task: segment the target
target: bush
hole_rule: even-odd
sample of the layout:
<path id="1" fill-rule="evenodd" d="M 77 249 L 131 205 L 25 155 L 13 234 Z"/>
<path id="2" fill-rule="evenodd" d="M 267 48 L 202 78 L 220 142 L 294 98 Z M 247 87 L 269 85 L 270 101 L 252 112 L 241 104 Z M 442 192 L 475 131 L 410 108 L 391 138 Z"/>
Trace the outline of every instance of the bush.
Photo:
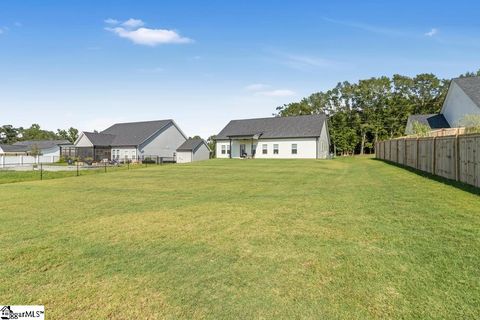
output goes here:
<path id="1" fill-rule="evenodd" d="M 155 164 L 156 162 L 155 160 L 149 157 L 147 157 L 141 161 L 143 162 L 141 163 L 151 164 Z"/>

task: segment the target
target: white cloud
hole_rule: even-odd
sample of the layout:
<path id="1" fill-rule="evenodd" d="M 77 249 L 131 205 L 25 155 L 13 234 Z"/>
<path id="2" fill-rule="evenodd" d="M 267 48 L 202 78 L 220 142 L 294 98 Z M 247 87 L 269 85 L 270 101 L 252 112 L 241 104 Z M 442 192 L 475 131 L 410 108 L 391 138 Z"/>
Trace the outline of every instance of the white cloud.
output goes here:
<path id="1" fill-rule="evenodd" d="M 432 37 L 438 33 L 438 29 L 434 28 L 433 27 L 430 31 L 424 34 L 425 36 Z"/>
<path id="2" fill-rule="evenodd" d="M 105 19 L 104 22 L 108 24 L 115 25 L 119 23 L 119 21 L 115 19 L 109 18 L 107 19 Z"/>
<path id="3" fill-rule="evenodd" d="M 251 84 L 245 87 L 245 90 L 250 91 L 258 91 L 267 89 L 271 86 L 265 84 L 259 83 L 253 83 L 255 84 Z"/>
<path id="4" fill-rule="evenodd" d="M 122 23 L 122 26 L 133 29 L 144 26 L 145 24 L 142 20 L 138 19 L 135 19 L 131 18 L 126 21 Z"/>
<path id="5" fill-rule="evenodd" d="M 173 30 L 165 29 L 155 29 L 142 27 L 145 23 L 141 20 L 131 18 L 121 23 L 121 26 L 113 27 L 106 27 L 105 30 L 112 32 L 120 37 L 128 39 L 137 44 L 152 46 L 163 44 L 175 43 L 177 44 L 194 42 L 193 40 L 186 37 L 182 37 L 180 34 Z M 104 21 L 109 24 L 118 24 L 119 22 L 113 19 L 108 19 Z"/>
<path id="6" fill-rule="evenodd" d="M 260 91 L 255 94 L 265 96 L 272 97 L 283 97 L 294 96 L 296 93 L 294 91 L 287 89 L 276 89 L 278 90 L 264 91 Z"/>
<path id="7" fill-rule="evenodd" d="M 186 43 L 190 43 L 193 41 L 191 39 L 181 36 L 176 32 L 172 30 L 162 29 L 158 29 L 140 28 L 136 30 L 128 30 L 124 28 L 120 27 L 114 28 L 106 28 L 106 30 L 110 31 L 118 35 L 119 37 L 126 38 L 137 44 L 152 46 L 155 46 L 161 44 L 165 44 L 174 43 L 179 44 Z"/>

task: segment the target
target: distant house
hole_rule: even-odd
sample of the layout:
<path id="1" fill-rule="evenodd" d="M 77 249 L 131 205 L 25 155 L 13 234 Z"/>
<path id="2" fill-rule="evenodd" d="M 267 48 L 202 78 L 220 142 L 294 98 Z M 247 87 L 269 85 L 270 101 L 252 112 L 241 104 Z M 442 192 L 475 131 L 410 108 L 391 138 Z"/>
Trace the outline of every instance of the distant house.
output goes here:
<path id="1" fill-rule="evenodd" d="M 25 152 L 30 154 L 34 151 L 38 151 L 40 155 L 48 157 L 59 157 L 62 155 L 70 155 L 74 147 L 72 143 L 67 140 L 30 140 L 26 141 L 22 141 L 14 143 L 13 145 L 20 148 L 24 148 Z"/>
<path id="2" fill-rule="evenodd" d="M 312 115 L 285 117 L 275 117 L 254 119 L 236 120 L 230 121 L 227 125 L 216 137 L 216 154 L 218 158 L 238 158 L 242 157 L 269 158 L 276 159 L 285 158 L 298 159 L 303 158 L 320 159 L 327 158 L 329 154 L 330 142 L 326 115 L 321 114 L 319 115 Z"/>
<path id="3" fill-rule="evenodd" d="M 408 118 L 405 133 L 408 134 L 413 134 L 413 122 L 418 122 L 426 125 L 432 129 L 437 129 L 455 127 L 461 126 L 461 120 L 468 115 L 480 115 L 480 77 L 465 77 L 452 79 L 440 114 L 412 115 Z"/>
<path id="4" fill-rule="evenodd" d="M 0 144 L 0 155 L 14 156 L 21 155 L 27 155 L 27 148 L 23 146 L 18 146 L 6 144 Z"/>
<path id="5" fill-rule="evenodd" d="M 210 156 L 210 150 L 206 142 L 202 139 L 192 139 L 192 138 L 185 141 L 182 145 L 177 148 L 177 163 L 186 163 L 194 161 L 208 160 Z"/>
<path id="6" fill-rule="evenodd" d="M 176 149 L 188 139 L 173 120 L 168 120 L 163 120 L 139 122 L 122 123 L 115 124 L 103 131 L 99 132 L 82 132 L 75 143 L 77 154 L 81 159 L 90 158 L 96 161 L 101 161 L 105 159 L 121 161 L 129 160 L 144 159 L 148 157 L 175 157 Z"/>
<path id="7" fill-rule="evenodd" d="M 424 115 L 420 114 L 415 115 L 410 115 L 408 118 L 406 127 L 405 132 L 407 134 L 414 134 L 413 125 L 415 123 L 419 123 L 427 126 L 432 130 L 446 128 L 450 128 L 450 126 L 443 114 L 426 114 Z"/>

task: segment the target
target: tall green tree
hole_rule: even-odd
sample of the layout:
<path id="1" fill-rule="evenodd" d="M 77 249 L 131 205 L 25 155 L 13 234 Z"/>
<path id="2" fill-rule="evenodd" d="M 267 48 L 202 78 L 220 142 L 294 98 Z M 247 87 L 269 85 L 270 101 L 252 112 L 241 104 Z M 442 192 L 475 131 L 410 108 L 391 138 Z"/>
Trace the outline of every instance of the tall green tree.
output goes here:
<path id="1" fill-rule="evenodd" d="M 386 77 L 371 78 L 352 83 L 346 82 L 338 83 L 336 87 L 330 90 L 315 93 L 296 102 L 277 107 L 277 116 L 287 116 L 326 113 L 329 117 L 329 124 L 330 134 L 334 151 L 340 154 L 364 153 L 373 151 L 373 147 L 378 140 L 396 137 L 403 135 L 408 116 L 412 114 L 428 114 L 440 112 L 450 81 L 439 78 L 432 74 L 421 74 L 411 77 L 396 74 L 392 78 Z M 480 75 L 480 71 L 476 73 L 468 73 L 462 76 L 473 76 Z"/>

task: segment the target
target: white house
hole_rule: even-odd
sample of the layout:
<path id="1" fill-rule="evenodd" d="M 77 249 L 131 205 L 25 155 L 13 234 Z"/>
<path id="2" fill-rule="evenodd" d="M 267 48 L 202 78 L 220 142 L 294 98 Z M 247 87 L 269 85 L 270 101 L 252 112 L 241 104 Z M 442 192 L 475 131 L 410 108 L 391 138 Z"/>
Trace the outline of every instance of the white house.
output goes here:
<path id="1" fill-rule="evenodd" d="M 195 161 L 208 160 L 210 157 L 210 150 L 206 142 L 202 139 L 195 139 L 191 138 L 184 142 L 181 146 L 177 148 L 177 163 L 186 163 Z"/>
<path id="2" fill-rule="evenodd" d="M 455 127 L 460 127 L 463 118 L 468 115 L 480 115 L 480 77 L 465 77 L 452 79 L 444 102 L 440 114 L 412 115 L 408 118 L 405 133 L 408 134 L 413 134 L 412 126 L 415 121 L 428 126 L 432 129 L 437 129 Z"/>
<path id="3" fill-rule="evenodd" d="M 96 161 L 101 161 L 105 159 L 121 161 L 143 159 L 151 157 L 175 157 L 176 149 L 187 140 L 186 136 L 173 120 L 169 119 L 167 120 L 162 120 L 141 122 L 119 123 L 112 126 L 101 132 L 82 132 L 75 143 L 77 154 L 81 159 L 90 158 Z"/>
<path id="4" fill-rule="evenodd" d="M 39 153 L 39 154 L 45 157 L 54 157 L 58 160 L 61 155 L 65 153 L 65 150 L 73 147 L 73 144 L 67 140 L 29 140 L 25 141 L 15 142 L 12 146 L 23 147 L 27 153 L 31 153 L 35 148 Z"/>
<path id="5" fill-rule="evenodd" d="M 324 159 L 328 157 L 330 146 L 330 140 L 328 131 L 327 118 L 325 114 L 311 115 L 285 117 L 275 117 L 254 119 L 236 120 L 230 121 L 227 125 L 216 137 L 216 154 L 218 158 L 232 158 L 249 157 L 253 158 L 290 159 L 310 158 L 311 159 Z"/>

